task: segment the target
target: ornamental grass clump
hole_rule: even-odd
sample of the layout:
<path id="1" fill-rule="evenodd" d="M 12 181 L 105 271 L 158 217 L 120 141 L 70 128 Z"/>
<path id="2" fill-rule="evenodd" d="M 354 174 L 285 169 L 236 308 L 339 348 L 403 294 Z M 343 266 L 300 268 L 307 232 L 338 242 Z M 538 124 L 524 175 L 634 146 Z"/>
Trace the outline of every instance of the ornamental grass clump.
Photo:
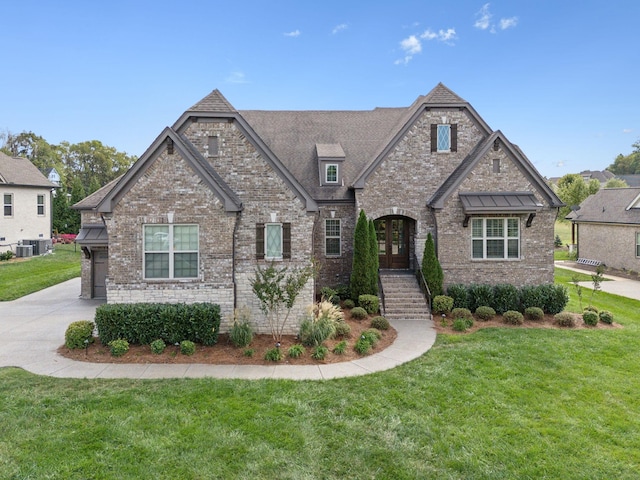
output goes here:
<path id="1" fill-rule="evenodd" d="M 347 342 L 343 340 L 336 344 L 333 349 L 332 352 L 337 355 L 342 355 L 346 352 Z"/>
<path id="2" fill-rule="evenodd" d="M 324 360 L 326 357 L 329 351 L 327 347 L 323 345 L 317 345 L 311 355 L 312 358 L 316 360 Z"/>
<path id="3" fill-rule="evenodd" d="M 253 341 L 253 330 L 249 321 L 250 315 L 248 308 L 234 309 L 234 319 L 233 324 L 229 332 L 229 338 L 235 347 L 246 347 Z"/>
<path id="4" fill-rule="evenodd" d="M 315 304 L 310 308 L 307 316 L 301 323 L 299 336 L 301 341 L 304 345 L 312 347 L 320 345 L 325 341 L 335 335 L 337 322 L 344 322 L 343 314 L 339 307 L 327 301 L 323 301 Z"/>
<path id="5" fill-rule="evenodd" d="M 303 345 L 299 344 L 296 344 L 289 347 L 288 352 L 288 356 L 291 358 L 298 358 L 304 355 L 305 351 L 306 351 Z"/>

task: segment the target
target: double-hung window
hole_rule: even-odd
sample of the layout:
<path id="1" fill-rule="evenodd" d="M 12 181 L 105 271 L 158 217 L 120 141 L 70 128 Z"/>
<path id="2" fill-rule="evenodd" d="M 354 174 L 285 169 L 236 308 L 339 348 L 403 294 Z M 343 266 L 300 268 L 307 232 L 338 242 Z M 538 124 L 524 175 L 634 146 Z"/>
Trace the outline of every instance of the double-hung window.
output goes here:
<path id="1" fill-rule="evenodd" d="M 636 257 L 640 257 L 640 232 L 637 232 L 636 235 Z"/>
<path id="2" fill-rule="evenodd" d="M 474 218 L 472 221 L 472 259 L 479 259 L 500 260 L 504 259 L 519 259 L 520 253 L 519 218 Z"/>
<path id="3" fill-rule="evenodd" d="M 13 216 L 13 195 L 11 194 L 4 194 L 3 197 L 3 201 L 4 207 L 3 205 L 4 216 L 10 217 Z"/>
<path id="4" fill-rule="evenodd" d="M 328 164 L 327 166 L 326 164 L 325 182 L 328 183 L 338 183 L 338 165 L 334 164 Z"/>
<path id="5" fill-rule="evenodd" d="M 339 219 L 325 219 L 325 256 L 341 256 L 341 223 Z"/>
<path id="6" fill-rule="evenodd" d="M 37 194 L 37 215 L 40 216 L 44 216 L 45 214 L 45 195 L 43 195 L 39 194 L 38 196 Z"/>
<path id="7" fill-rule="evenodd" d="M 199 230 L 198 225 L 144 225 L 144 277 L 148 279 L 193 278 L 198 278 Z"/>

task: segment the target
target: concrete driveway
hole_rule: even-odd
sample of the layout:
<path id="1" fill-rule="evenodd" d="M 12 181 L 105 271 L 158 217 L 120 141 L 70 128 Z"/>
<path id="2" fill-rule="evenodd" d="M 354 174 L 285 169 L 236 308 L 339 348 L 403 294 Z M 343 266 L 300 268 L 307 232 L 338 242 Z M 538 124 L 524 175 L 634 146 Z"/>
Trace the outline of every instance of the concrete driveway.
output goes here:
<path id="1" fill-rule="evenodd" d="M 600 283 L 601 291 L 633 299 L 640 300 L 640 281 L 604 274 L 604 278 L 608 280 Z M 590 275 L 594 273 L 588 270 L 584 270 L 574 267 L 574 262 L 570 265 L 565 265 L 563 262 L 559 261 L 554 263 L 556 267 Z M 586 282 L 578 282 L 584 288 L 593 290 L 593 283 L 588 281 Z"/>
<path id="2" fill-rule="evenodd" d="M 77 278 L 10 302 L 0 302 L 0 367 L 16 366 L 37 374 L 70 378 L 165 378 L 200 377 L 253 379 L 262 378 L 282 378 L 298 380 L 309 379 L 316 380 L 363 375 L 392 368 L 418 357 L 427 351 L 435 342 L 436 334 L 432 321 L 395 321 L 391 323 L 397 332 L 397 337 L 393 344 L 381 352 L 348 362 L 320 365 L 293 366 L 276 364 L 272 366 L 252 365 L 153 364 L 119 364 L 78 362 L 57 355 L 57 350 L 64 342 L 65 331 L 71 322 L 79 320 L 93 320 L 96 307 L 103 302 L 96 300 L 85 300 L 78 298 L 81 279 Z"/>

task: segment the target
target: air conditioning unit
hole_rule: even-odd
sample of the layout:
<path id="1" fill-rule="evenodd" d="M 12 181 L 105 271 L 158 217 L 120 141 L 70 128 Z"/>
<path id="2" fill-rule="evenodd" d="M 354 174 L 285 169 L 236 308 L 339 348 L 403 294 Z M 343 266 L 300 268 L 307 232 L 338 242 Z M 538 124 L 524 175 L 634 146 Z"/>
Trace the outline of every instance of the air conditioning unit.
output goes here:
<path id="1" fill-rule="evenodd" d="M 16 248 L 16 257 L 31 257 L 33 254 L 33 249 L 32 245 L 17 245 Z"/>
<path id="2" fill-rule="evenodd" d="M 30 245 L 33 247 L 32 254 L 35 255 L 41 255 L 46 253 L 51 247 L 51 240 L 44 239 L 40 239 L 30 240 L 26 239 L 22 241 L 23 245 Z"/>

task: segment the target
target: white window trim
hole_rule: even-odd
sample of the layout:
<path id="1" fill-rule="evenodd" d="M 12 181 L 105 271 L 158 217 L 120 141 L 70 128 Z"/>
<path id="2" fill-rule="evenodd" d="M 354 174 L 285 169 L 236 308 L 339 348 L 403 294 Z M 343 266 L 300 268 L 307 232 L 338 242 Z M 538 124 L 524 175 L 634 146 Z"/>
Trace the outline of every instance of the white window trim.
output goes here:
<path id="1" fill-rule="evenodd" d="M 14 201 L 14 195 L 11 193 L 5 194 L 7 193 L 3 194 L 3 216 L 6 217 L 13 217 L 14 215 L 14 208 L 15 210 Z M 7 206 L 11 206 L 11 213 L 12 214 L 8 215 L 5 214 L 5 210 Z M 10 203 L 6 203 L 5 196 L 9 196 L 10 198 Z"/>
<path id="2" fill-rule="evenodd" d="M 517 261 L 521 260 L 521 238 L 520 234 L 521 230 L 521 225 L 520 218 L 516 217 L 474 217 L 471 221 L 471 261 Z M 491 257 L 487 257 L 487 240 L 498 240 L 502 239 L 504 243 L 504 256 L 500 258 Z M 487 220 L 494 220 L 498 219 L 503 221 L 503 227 L 504 237 L 488 237 L 486 230 Z M 508 257 L 508 240 L 518 240 L 518 253 L 517 257 Z M 516 220 L 518 224 L 518 233 L 517 237 L 508 237 L 508 220 Z M 473 244 L 474 240 L 482 240 L 483 254 L 482 258 L 473 256 Z M 473 237 L 473 222 L 477 220 L 482 220 L 482 237 Z"/>
<path id="3" fill-rule="evenodd" d="M 636 249 L 636 257 L 639 258 L 640 258 L 640 231 L 639 231 L 637 232 L 636 233 L 636 246 L 635 251 Z"/>
<path id="4" fill-rule="evenodd" d="M 341 245 L 342 247 L 341 236 L 342 231 L 341 224 L 341 219 L 329 218 L 325 220 L 325 240 L 324 244 L 325 248 L 325 257 L 342 257 L 342 250 Z M 327 221 L 338 221 L 339 235 L 333 235 L 329 236 L 327 233 Z M 338 239 L 339 253 L 327 253 L 327 239 L 335 239 Z"/>
<path id="5" fill-rule="evenodd" d="M 451 124 L 439 124 L 437 125 L 436 134 L 436 140 L 437 152 L 444 153 L 450 153 L 451 151 Z M 446 149 L 440 149 L 439 146 L 439 133 L 440 127 L 447 127 L 448 129 L 448 148 Z"/>
<path id="6" fill-rule="evenodd" d="M 282 223 L 266 223 L 264 229 L 265 227 L 264 234 L 264 256 L 265 260 L 283 260 L 283 248 L 284 238 L 283 227 Z M 268 244 L 269 240 L 268 235 L 268 226 L 278 226 L 280 229 L 280 249 L 279 256 L 269 256 L 268 253 L 270 249 Z"/>
<path id="7" fill-rule="evenodd" d="M 334 163 L 330 164 L 326 164 L 325 167 L 325 183 L 330 184 L 337 184 L 339 181 L 339 165 Z M 335 167 L 336 169 L 336 177 L 335 181 L 333 180 L 329 180 L 328 176 L 328 172 L 330 167 Z"/>
<path id="8" fill-rule="evenodd" d="M 46 209 L 45 207 L 46 203 L 45 195 L 43 194 L 37 194 L 37 216 L 41 217 L 46 216 Z M 41 206 L 42 208 L 42 213 L 39 213 L 39 210 Z M 40 198 L 42 198 L 42 203 L 39 202 Z"/>
<path id="9" fill-rule="evenodd" d="M 143 279 L 150 281 L 185 281 L 192 281 L 199 278 L 199 249 L 200 245 L 199 232 L 199 224 L 144 224 L 143 227 L 142 239 L 143 261 Z M 173 230 L 176 226 L 180 227 L 187 226 L 193 226 L 197 227 L 198 245 L 198 250 L 174 250 Z M 145 248 L 145 227 L 160 227 L 165 226 L 169 227 L 168 237 L 169 241 L 169 250 L 156 251 L 152 250 L 148 251 Z M 169 255 L 169 277 L 155 277 L 147 278 L 146 273 L 146 253 L 160 253 Z M 197 253 L 197 271 L 195 277 L 174 277 L 174 255 L 177 253 Z"/>

